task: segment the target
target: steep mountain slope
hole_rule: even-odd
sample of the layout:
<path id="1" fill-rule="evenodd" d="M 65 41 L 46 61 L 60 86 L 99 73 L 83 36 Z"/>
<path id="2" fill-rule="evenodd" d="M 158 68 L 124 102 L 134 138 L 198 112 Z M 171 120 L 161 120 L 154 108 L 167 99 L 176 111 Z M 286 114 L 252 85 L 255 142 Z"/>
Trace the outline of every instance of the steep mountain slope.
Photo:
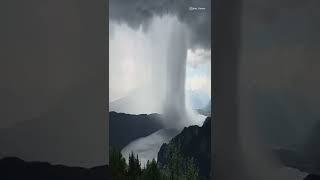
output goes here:
<path id="1" fill-rule="evenodd" d="M 109 112 L 109 138 L 110 136 L 109 143 L 109 147 L 114 148 L 122 149 L 124 147 L 129 143 L 137 138 L 144 137 L 153 133 L 165 127 L 161 124 L 161 116 L 158 114 L 149 114 L 151 115 L 144 114 L 136 115 L 128 114 L 113 112 Z"/>
<path id="2" fill-rule="evenodd" d="M 199 174 L 208 178 L 210 177 L 211 171 L 211 117 L 208 117 L 205 121 L 202 127 L 196 126 L 192 126 L 184 128 L 181 133 L 174 137 L 169 143 L 169 144 L 173 144 L 178 148 L 180 145 L 180 150 L 182 155 L 187 158 L 194 158 L 199 169 Z M 158 163 L 160 167 L 164 167 L 168 162 L 168 144 L 167 144 L 163 144 L 160 149 L 158 156 Z"/>

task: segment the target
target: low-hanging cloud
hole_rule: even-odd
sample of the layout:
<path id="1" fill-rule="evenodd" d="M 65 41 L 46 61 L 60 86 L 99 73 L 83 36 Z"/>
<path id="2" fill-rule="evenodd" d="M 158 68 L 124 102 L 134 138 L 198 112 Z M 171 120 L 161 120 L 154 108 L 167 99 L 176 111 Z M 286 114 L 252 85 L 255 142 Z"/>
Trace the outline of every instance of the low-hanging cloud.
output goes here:
<path id="1" fill-rule="evenodd" d="M 195 50 L 189 50 L 187 45 L 190 39 L 188 28 L 175 16 L 165 15 L 163 16 L 156 16 L 151 19 L 147 32 L 143 30 L 142 26 L 136 29 L 125 23 L 120 24 L 110 20 L 109 28 L 112 31 L 109 40 L 109 60 L 110 74 L 109 78 L 110 86 L 109 95 L 110 111 L 124 112 L 132 114 L 147 113 L 155 113 L 153 112 L 168 114 L 186 114 L 185 110 L 192 111 L 185 102 L 185 81 L 192 77 L 186 77 L 186 71 L 187 67 L 197 66 L 206 68 L 203 70 L 199 70 L 204 76 L 206 85 L 193 83 L 186 84 L 190 90 L 189 85 L 194 86 L 198 85 L 197 89 L 201 88 L 208 92 L 210 91 L 209 74 L 212 70 L 207 70 L 210 65 L 210 50 L 199 49 Z M 166 121 L 167 126 L 177 126 L 173 122 L 180 124 L 178 121 Z M 187 119 L 185 118 L 175 118 L 169 117 L 165 119 Z M 174 111 L 176 113 L 168 113 L 167 110 Z M 193 117 L 192 120 L 198 120 L 198 117 Z"/>
<path id="2" fill-rule="evenodd" d="M 151 21 L 154 16 L 161 16 L 167 14 L 173 15 L 178 17 L 180 21 L 186 24 L 191 33 L 191 48 L 196 48 L 200 47 L 208 49 L 212 48 L 211 47 L 211 0 L 156 0 L 158 1 L 140 0 L 133 1 L 131 0 L 109 0 L 109 17 L 110 19 L 119 23 L 126 23 L 133 28 L 138 28 L 141 26 L 145 30 L 147 30 Z M 202 10 L 189 10 L 190 7 L 203 8 Z"/>
<path id="3" fill-rule="evenodd" d="M 193 66 L 195 68 L 200 65 L 210 63 L 211 61 L 211 50 L 201 49 L 194 49 L 196 50 L 189 49 L 188 51 L 187 60 L 187 64 Z"/>

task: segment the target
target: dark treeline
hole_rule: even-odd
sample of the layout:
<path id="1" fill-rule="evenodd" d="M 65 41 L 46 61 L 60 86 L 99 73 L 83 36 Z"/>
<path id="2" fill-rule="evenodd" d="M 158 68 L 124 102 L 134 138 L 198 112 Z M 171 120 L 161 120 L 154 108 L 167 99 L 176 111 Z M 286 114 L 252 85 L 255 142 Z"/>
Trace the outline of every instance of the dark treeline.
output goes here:
<path id="1" fill-rule="evenodd" d="M 138 155 L 131 153 L 129 157 L 129 163 L 127 164 L 125 159 L 119 150 L 112 149 L 110 153 L 110 173 L 111 179 L 118 180 L 205 180 L 205 178 L 199 176 L 199 170 L 193 158 L 184 158 L 177 147 L 173 145 L 170 145 L 168 156 L 169 162 L 163 168 L 159 168 L 159 167 L 155 159 L 148 161 L 145 167 L 141 167 L 141 164 Z"/>

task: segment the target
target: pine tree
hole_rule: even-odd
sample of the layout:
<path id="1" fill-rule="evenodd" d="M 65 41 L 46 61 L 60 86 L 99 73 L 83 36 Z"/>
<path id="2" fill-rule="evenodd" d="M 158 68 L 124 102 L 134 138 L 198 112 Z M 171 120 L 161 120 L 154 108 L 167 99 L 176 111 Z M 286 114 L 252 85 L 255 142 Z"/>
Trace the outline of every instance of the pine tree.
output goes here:
<path id="1" fill-rule="evenodd" d="M 200 179 L 199 174 L 199 170 L 195 161 L 193 158 L 187 158 L 182 156 L 180 149 L 180 143 L 176 143 L 179 145 L 172 144 L 174 143 L 169 143 L 168 148 L 168 152 L 167 156 L 168 160 L 166 167 L 164 167 L 164 175 L 168 175 L 168 179 L 173 180 L 198 180 Z"/>
<path id="2" fill-rule="evenodd" d="M 127 165 L 126 164 L 125 158 L 122 156 L 121 152 L 115 149 L 111 149 L 110 158 L 110 173 L 111 179 L 123 179 L 125 177 Z"/>
<path id="3" fill-rule="evenodd" d="M 146 166 L 143 176 L 143 180 L 163 180 L 163 178 L 155 160 L 154 158 L 151 162 L 148 159 Z"/>
<path id="4" fill-rule="evenodd" d="M 193 158 L 188 159 L 186 162 L 186 164 L 185 169 L 186 167 L 185 174 L 186 180 L 198 180 L 199 178 L 199 171 L 197 167 Z"/>
<path id="5" fill-rule="evenodd" d="M 180 155 L 179 147 L 177 147 L 173 144 L 169 144 L 169 151 L 168 155 L 169 155 L 168 159 L 168 163 L 167 168 L 166 168 L 169 175 L 169 179 L 172 180 L 178 180 L 183 174 L 183 158 L 181 154 Z"/>
<path id="6" fill-rule="evenodd" d="M 138 178 L 141 174 L 141 166 L 138 155 L 135 157 L 133 152 L 131 152 L 131 154 L 129 156 L 129 160 L 128 173 L 127 173 L 129 177 L 133 180 L 139 179 Z"/>
<path id="7" fill-rule="evenodd" d="M 138 154 L 137 155 L 135 161 L 136 172 L 137 176 L 141 176 L 141 171 L 142 173 L 141 166 L 141 165 Z"/>

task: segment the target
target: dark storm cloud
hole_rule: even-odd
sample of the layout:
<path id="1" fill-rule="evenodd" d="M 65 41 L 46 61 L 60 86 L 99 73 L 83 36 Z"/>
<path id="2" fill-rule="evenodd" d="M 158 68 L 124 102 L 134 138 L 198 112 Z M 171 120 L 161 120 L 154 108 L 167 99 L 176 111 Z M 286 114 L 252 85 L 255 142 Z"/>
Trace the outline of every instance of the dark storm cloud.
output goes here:
<path id="1" fill-rule="evenodd" d="M 158 0 L 154 1 L 146 0 L 109 0 L 109 18 L 114 21 L 120 22 L 124 22 L 130 25 L 131 27 L 136 28 L 142 25 L 143 29 L 147 29 L 150 22 L 151 18 L 158 15 L 159 16 L 166 14 L 170 14 L 175 15 L 182 21 L 186 23 L 191 31 L 191 41 L 192 47 L 200 46 L 206 48 L 210 48 L 211 44 L 211 0 Z M 190 11 L 188 7 L 196 7 L 205 8 L 205 10 L 196 10 Z"/>

